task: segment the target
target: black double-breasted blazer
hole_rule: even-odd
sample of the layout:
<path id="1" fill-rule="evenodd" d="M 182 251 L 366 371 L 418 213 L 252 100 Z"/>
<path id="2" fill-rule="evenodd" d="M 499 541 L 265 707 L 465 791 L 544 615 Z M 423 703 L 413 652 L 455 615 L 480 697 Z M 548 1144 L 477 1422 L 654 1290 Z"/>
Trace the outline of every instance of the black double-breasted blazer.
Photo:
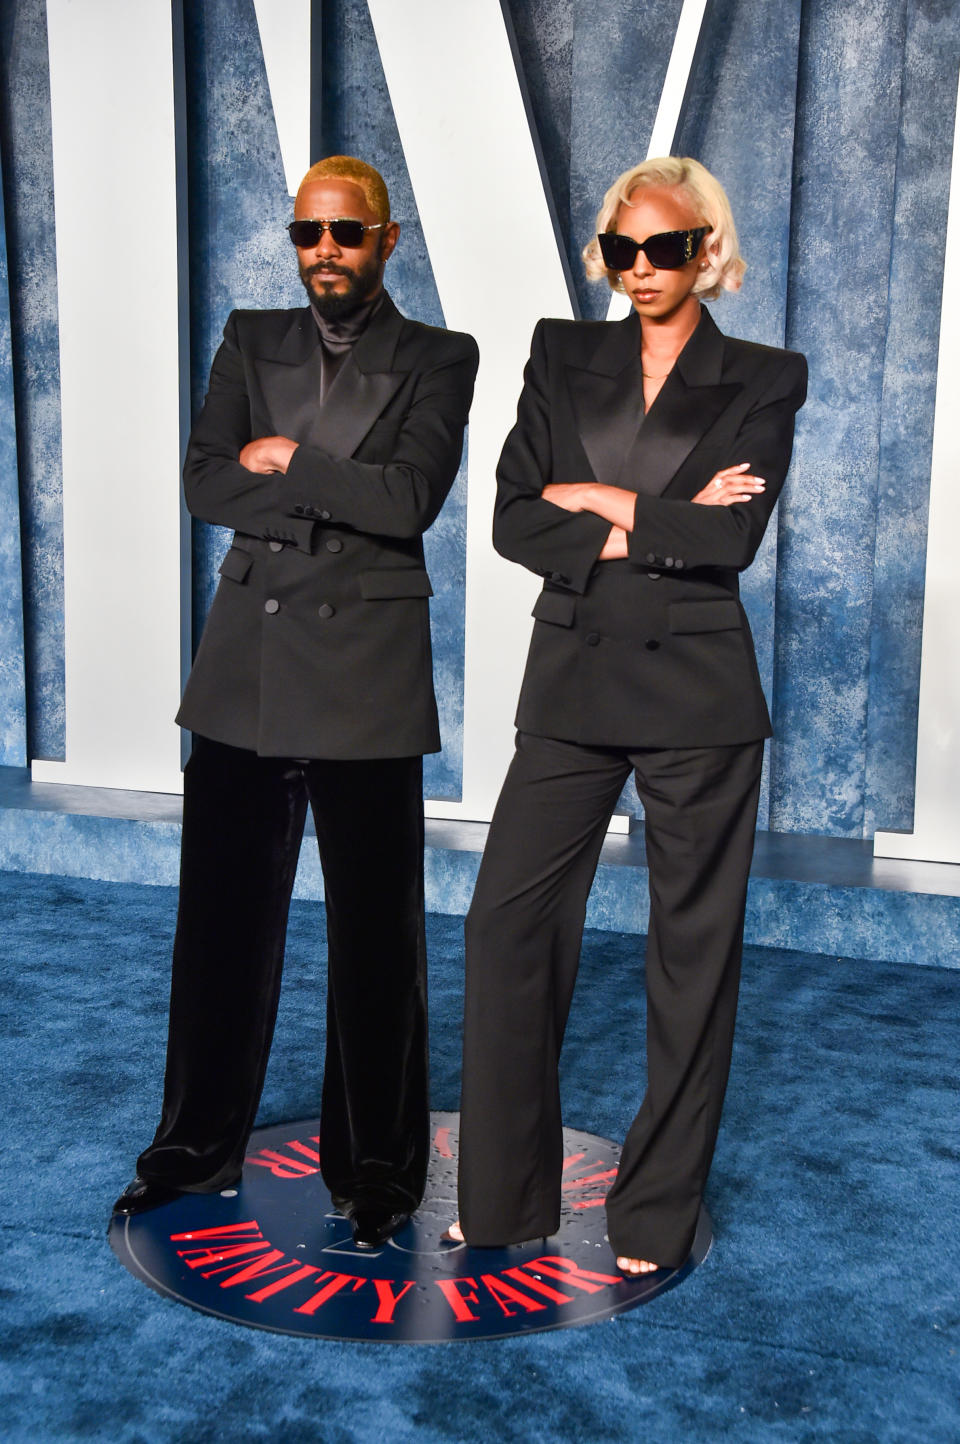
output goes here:
<path id="1" fill-rule="evenodd" d="M 268 756 L 357 759 L 409 756 L 440 749 L 433 683 L 428 602 L 432 590 L 424 563 L 422 534 L 434 521 L 457 473 L 478 360 L 474 338 L 405 319 L 385 295 L 320 406 L 319 333 L 309 307 L 289 311 L 233 311 L 212 368 L 208 397 L 191 433 L 184 471 L 186 501 L 192 515 L 235 531 L 177 720 L 197 733 Z M 252 438 L 281 434 L 299 442 L 286 474 L 257 475 L 240 466 L 238 452 Z"/>
<path id="2" fill-rule="evenodd" d="M 746 615 L 739 600 L 738 574 L 751 563 L 788 471 L 796 412 L 806 397 L 806 362 L 800 354 L 725 337 L 704 309 L 699 323 L 646 416 L 643 412 L 639 318 L 634 314 L 617 323 L 541 321 L 535 332 L 515 426 L 505 443 L 499 466 L 493 541 L 500 553 L 545 577 L 534 611 L 535 622 L 516 722 L 522 731 L 591 745 L 671 747 L 720 746 L 755 740 L 771 734 Z M 638 491 L 628 560 L 597 562 L 610 524 L 592 513 L 570 513 L 540 498 L 545 483 L 594 481 Z M 767 483 L 764 494 L 729 507 L 692 504 L 692 499 L 719 469 L 744 462 Z"/>

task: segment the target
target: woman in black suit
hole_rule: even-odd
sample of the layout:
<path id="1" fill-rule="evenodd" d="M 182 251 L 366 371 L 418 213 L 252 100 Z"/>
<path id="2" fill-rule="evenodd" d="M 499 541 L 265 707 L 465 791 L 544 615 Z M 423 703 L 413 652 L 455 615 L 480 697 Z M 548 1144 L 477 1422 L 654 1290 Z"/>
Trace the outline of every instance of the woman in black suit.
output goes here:
<path id="1" fill-rule="evenodd" d="M 724 337 L 700 302 L 739 287 L 744 268 L 726 194 L 696 160 L 669 158 L 644 162 L 619 178 L 608 192 L 584 256 L 588 275 L 629 293 L 633 313 L 620 323 L 539 322 L 514 426 L 501 455 L 494 529 L 497 551 L 544 577 L 518 709 L 516 750 L 492 823 L 467 926 L 467 975 L 460 1150 L 460 1227 L 470 1245 L 498 1246 L 550 1235 L 559 1227 L 562 1141 L 557 1064 L 576 974 L 587 898 L 611 812 L 632 770 L 644 808 L 651 905 L 647 950 L 647 1093 L 625 1141 L 618 1176 L 606 1202 L 609 1237 L 620 1267 L 630 1274 L 683 1265 L 691 1247 L 718 1126 L 729 1067 L 764 739 L 771 733 L 746 617 L 738 598 L 738 574 L 751 563 L 785 478 L 791 454 L 795 414 L 805 398 L 806 366 L 802 355 Z"/>

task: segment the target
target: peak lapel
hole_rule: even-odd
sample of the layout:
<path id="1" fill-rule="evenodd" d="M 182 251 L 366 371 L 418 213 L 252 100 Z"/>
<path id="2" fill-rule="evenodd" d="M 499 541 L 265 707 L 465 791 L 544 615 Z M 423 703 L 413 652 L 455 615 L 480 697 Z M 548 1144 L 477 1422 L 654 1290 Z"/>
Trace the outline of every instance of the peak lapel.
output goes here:
<path id="1" fill-rule="evenodd" d="M 740 389 L 740 384 L 721 384 L 724 339 L 707 311 L 702 310 L 700 321 L 646 416 L 623 467 L 622 484 L 632 490 L 655 496 L 661 495 L 691 452 Z"/>
<path id="2" fill-rule="evenodd" d="M 288 328 L 271 357 L 256 356 L 254 364 L 270 420 L 276 434 L 300 441 L 304 439 L 313 418 L 320 386 L 320 357 L 318 332 L 309 306 L 293 314 Z"/>
<path id="3" fill-rule="evenodd" d="M 395 354 L 404 319 L 385 292 L 383 300 L 339 372 L 326 398 L 323 408 L 316 416 L 306 440 L 339 458 L 352 456 L 370 429 L 401 385 L 407 373 L 393 369 Z"/>
<path id="4" fill-rule="evenodd" d="M 583 367 L 568 362 L 566 369 L 568 387 L 576 428 L 596 481 L 614 484 L 642 419 L 642 383 L 639 354 L 639 332 L 635 315 L 610 324 L 592 357 Z"/>

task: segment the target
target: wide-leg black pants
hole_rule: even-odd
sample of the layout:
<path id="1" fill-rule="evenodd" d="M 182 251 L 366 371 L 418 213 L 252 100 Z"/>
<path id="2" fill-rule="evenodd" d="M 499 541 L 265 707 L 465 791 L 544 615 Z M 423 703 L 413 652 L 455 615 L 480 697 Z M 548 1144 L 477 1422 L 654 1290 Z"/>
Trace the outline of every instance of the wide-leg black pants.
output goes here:
<path id="1" fill-rule="evenodd" d="M 607 1198 L 608 1232 L 615 1253 L 679 1267 L 689 1254 L 716 1139 L 729 1068 L 738 991 L 747 882 L 754 839 L 763 743 L 719 748 L 629 750 L 596 748 L 522 734 L 494 815 L 466 928 L 466 1000 L 460 1136 L 460 1219 L 469 1243 L 481 1246 L 518 1242 L 556 1232 L 560 1219 L 562 1136 L 557 1067 L 578 966 L 587 899 L 609 818 L 632 768 L 644 807 L 651 904 L 647 951 L 647 1091 L 625 1141 L 617 1179 Z M 612 1052 L 610 1069 L 624 1066 Z M 611 1023 L 619 1021 L 611 999 Z"/>
<path id="2" fill-rule="evenodd" d="M 320 1158 L 323 1176 L 333 1196 L 416 1207 L 422 1196 L 426 1174 L 429 1118 L 425 947 L 424 943 L 422 758 L 319 762 L 263 757 L 197 736 L 185 775 L 180 897 L 173 961 L 168 1048 L 162 1116 L 155 1139 L 137 1163 L 141 1178 L 190 1191 L 212 1191 L 238 1177 L 261 1093 L 278 1005 L 287 919 L 308 802 L 313 810 L 325 885 L 328 944 L 327 1042 L 322 1095 Z"/>

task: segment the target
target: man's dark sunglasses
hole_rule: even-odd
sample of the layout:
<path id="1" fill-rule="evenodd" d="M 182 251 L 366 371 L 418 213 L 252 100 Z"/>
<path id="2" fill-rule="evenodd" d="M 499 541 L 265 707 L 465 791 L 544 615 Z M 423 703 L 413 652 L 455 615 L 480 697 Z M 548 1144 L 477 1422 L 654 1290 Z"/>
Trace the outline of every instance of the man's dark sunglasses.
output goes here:
<path id="1" fill-rule="evenodd" d="M 611 232 L 599 234 L 598 240 L 604 263 L 608 269 L 620 272 L 632 270 L 641 249 L 654 268 L 666 270 L 679 269 L 694 258 L 704 236 L 708 234 L 710 227 L 701 227 L 689 230 L 680 230 L 654 234 L 641 243 L 628 236 Z"/>
<path id="2" fill-rule="evenodd" d="M 364 225 L 360 220 L 348 218 L 338 218 L 329 220 L 302 219 L 292 221 L 287 228 L 291 239 L 295 246 L 302 248 L 313 248 L 318 245 L 324 231 L 328 231 L 337 246 L 352 249 L 360 248 L 363 244 L 365 232 L 380 229 L 385 223 L 369 226 Z"/>

